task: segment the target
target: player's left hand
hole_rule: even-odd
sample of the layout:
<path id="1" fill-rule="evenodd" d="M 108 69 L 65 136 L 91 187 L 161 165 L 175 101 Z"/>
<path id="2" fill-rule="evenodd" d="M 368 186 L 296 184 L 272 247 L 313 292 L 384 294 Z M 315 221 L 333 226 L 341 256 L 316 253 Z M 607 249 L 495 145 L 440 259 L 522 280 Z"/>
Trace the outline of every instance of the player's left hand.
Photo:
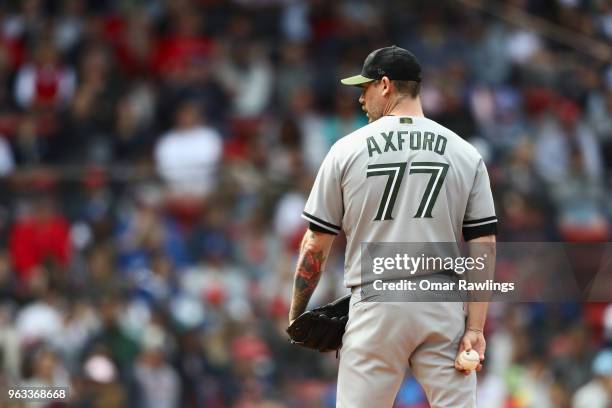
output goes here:
<path id="1" fill-rule="evenodd" d="M 480 362 L 476 368 L 476 371 L 480 371 L 482 368 L 482 363 L 485 359 L 486 341 L 484 336 L 482 332 L 478 332 L 470 330 L 466 330 L 460 343 L 459 347 L 455 361 L 455 368 L 461 372 L 465 375 L 469 375 L 471 371 L 464 370 L 458 362 L 458 358 L 459 354 L 465 350 L 474 350 L 479 354 Z"/>

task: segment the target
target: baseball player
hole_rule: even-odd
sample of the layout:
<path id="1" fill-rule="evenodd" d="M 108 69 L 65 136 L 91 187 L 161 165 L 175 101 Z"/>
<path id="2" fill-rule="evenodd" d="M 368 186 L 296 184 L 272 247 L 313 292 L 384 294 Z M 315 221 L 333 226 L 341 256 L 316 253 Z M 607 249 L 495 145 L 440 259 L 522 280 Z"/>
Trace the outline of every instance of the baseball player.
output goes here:
<path id="1" fill-rule="evenodd" d="M 482 302 L 365 302 L 360 300 L 360 243 L 365 242 L 458 242 L 462 241 L 495 243 L 497 223 L 487 170 L 480 155 L 472 146 L 450 130 L 424 116 L 419 97 L 422 70 L 414 55 L 400 47 L 392 46 L 375 50 L 366 57 L 361 74 L 341 80 L 343 84 L 361 87 L 360 103 L 369 120 L 369 124 L 339 140 L 330 150 L 321 166 L 302 215 L 310 224 L 302 242 L 296 271 L 289 319 L 290 323 L 304 312 L 321 275 L 335 235 L 343 230 L 347 237 L 344 283 L 352 292 L 349 315 L 340 356 L 336 406 L 344 408 L 391 408 L 408 366 L 422 386 L 432 408 L 476 407 L 476 373 L 462 371 L 456 360 L 460 351 L 474 349 L 484 361 L 486 343 L 483 333 L 488 303 Z"/>

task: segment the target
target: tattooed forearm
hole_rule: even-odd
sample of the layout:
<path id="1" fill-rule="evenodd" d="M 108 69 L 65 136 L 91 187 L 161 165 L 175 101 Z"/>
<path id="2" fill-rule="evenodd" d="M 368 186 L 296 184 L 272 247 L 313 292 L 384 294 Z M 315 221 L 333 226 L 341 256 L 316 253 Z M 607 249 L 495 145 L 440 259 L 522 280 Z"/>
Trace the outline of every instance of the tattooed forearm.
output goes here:
<path id="1" fill-rule="evenodd" d="M 302 241 L 294 279 L 293 294 L 289 316 L 291 322 L 305 311 L 309 301 L 318 283 L 323 270 L 334 239 L 334 235 L 307 230 Z"/>
<path id="2" fill-rule="evenodd" d="M 311 250 L 307 248 L 302 249 L 296 270 L 294 283 L 292 307 L 290 313 L 290 320 L 297 318 L 300 314 L 304 312 L 311 297 L 319 281 L 325 260 L 325 255 L 323 250 Z"/>

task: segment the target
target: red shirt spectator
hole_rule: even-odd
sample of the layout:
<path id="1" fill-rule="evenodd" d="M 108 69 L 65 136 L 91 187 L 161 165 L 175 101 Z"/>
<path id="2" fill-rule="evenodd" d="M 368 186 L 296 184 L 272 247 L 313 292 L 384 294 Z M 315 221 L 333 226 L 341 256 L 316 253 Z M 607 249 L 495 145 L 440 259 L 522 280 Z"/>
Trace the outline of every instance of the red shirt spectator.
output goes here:
<path id="1" fill-rule="evenodd" d="M 173 24 L 174 28 L 173 33 L 166 37 L 161 39 L 154 54 L 154 62 L 156 72 L 165 77 L 174 75 L 178 75 L 183 72 L 195 61 L 205 59 L 210 56 L 214 46 L 213 40 L 201 34 L 200 24 L 198 15 L 187 11 L 177 15 Z"/>
<path id="2" fill-rule="evenodd" d="M 23 65 L 18 71 L 15 83 L 15 98 L 20 106 L 24 108 L 35 107 L 58 107 L 67 104 L 72 98 L 76 84 L 76 77 L 74 71 L 69 67 L 63 66 L 59 61 L 59 57 L 54 47 L 50 44 L 46 43 L 42 43 L 36 50 L 34 63 Z"/>
<path id="3" fill-rule="evenodd" d="M 69 237 L 69 222 L 55 210 L 50 202 L 43 202 L 35 206 L 32 211 L 16 221 L 10 233 L 9 242 L 10 252 L 19 280 L 26 281 L 31 278 L 34 268 L 40 266 L 45 262 L 50 260 L 62 266 L 66 266 L 69 262 L 71 257 L 71 249 Z"/>

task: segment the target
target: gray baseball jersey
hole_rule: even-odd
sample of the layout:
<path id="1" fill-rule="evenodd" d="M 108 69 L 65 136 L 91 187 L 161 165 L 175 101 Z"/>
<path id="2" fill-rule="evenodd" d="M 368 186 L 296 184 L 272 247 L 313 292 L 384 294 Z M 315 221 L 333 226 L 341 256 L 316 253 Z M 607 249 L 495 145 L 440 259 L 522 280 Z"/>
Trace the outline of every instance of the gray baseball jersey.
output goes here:
<path id="1" fill-rule="evenodd" d="M 459 242 L 462 236 L 467 241 L 480 236 L 495 234 L 497 222 L 488 174 L 482 158 L 475 148 L 448 129 L 425 117 L 384 116 L 339 140 L 330 150 L 320 168 L 303 213 L 306 220 L 329 233 L 336 234 L 343 230 L 347 238 L 345 261 L 345 286 L 350 287 L 361 285 L 360 262 L 360 243 L 365 242 Z"/>

